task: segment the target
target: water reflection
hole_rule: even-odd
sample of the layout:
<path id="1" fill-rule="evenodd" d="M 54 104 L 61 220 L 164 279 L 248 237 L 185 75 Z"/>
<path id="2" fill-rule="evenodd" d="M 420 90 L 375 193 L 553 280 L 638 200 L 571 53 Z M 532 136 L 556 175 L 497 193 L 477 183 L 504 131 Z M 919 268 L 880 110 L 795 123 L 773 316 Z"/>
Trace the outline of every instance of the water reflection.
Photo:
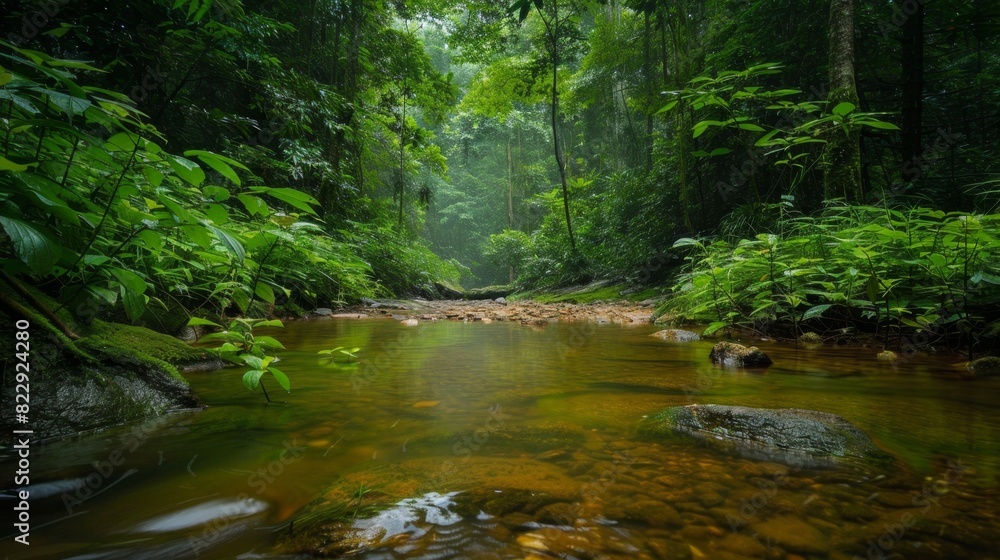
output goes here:
<path id="1" fill-rule="evenodd" d="M 898 372 L 876 361 L 872 349 L 799 348 L 759 344 L 776 362 L 768 371 L 751 373 L 715 368 L 706 360 L 712 342 L 671 343 L 648 337 L 657 328 L 552 323 L 532 329 L 515 324 L 434 322 L 407 328 L 388 320 L 296 322 L 272 333 L 286 345 L 281 367 L 292 379 L 292 392 L 271 405 L 241 387 L 239 369 L 191 374 L 192 385 L 210 408 L 158 419 L 115 472 L 135 474 L 88 500 L 68 520 L 64 496 L 112 453 L 135 426 L 109 430 L 40 447 L 33 457 L 32 547 L 10 549 L 10 558 L 75 557 L 79 558 L 192 557 L 191 542 L 200 543 L 198 558 L 273 557 L 326 547 L 366 558 L 616 558 L 845 558 L 868 555 L 868 547 L 908 514 L 902 537 L 890 536 L 891 552 L 914 558 L 989 556 L 999 533 L 997 485 L 1000 450 L 997 382 L 955 382 L 934 377 L 953 366 L 946 356 L 913 360 Z M 636 436 L 637 422 L 665 407 L 695 403 L 814 409 L 843 416 L 870 434 L 877 445 L 898 459 L 892 473 L 870 468 L 814 470 L 723 454 L 688 440 L 656 441 Z M 290 523 L 305 508 L 324 503 L 350 505 L 359 488 L 371 489 L 359 505 L 385 508 L 326 528 L 326 542 L 303 543 Z M 361 348 L 357 368 L 328 368 L 315 352 L 340 346 Z M 293 461 L 281 460 L 289 445 L 303 450 Z"/>

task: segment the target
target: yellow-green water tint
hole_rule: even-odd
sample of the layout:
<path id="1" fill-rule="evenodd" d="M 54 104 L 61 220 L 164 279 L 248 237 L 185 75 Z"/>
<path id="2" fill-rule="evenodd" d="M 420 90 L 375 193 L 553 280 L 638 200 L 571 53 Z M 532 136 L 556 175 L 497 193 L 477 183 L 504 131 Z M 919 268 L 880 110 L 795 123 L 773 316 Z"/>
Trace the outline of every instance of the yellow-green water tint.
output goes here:
<path id="1" fill-rule="evenodd" d="M 725 370 L 707 362 L 711 342 L 671 343 L 648 336 L 657 328 L 570 323 L 539 325 L 425 322 L 411 328 L 389 320 L 323 320 L 291 323 L 271 333 L 286 345 L 279 367 L 293 379 L 289 395 L 270 382 L 271 405 L 242 387 L 240 369 L 187 374 L 207 408 L 48 444 L 32 449 L 32 547 L 2 546 L 9 558 L 282 558 L 296 543 L 288 523 L 315 498 L 344 502 L 347 515 L 372 516 L 408 528 L 358 554 L 363 558 L 834 558 L 899 553 L 908 558 L 989 557 L 999 535 L 997 474 L 1000 463 L 1000 382 L 942 380 L 959 359 L 923 355 L 891 364 L 875 360 L 876 349 L 826 347 L 810 349 L 756 342 L 776 363 L 766 371 Z M 858 466 L 834 471 L 812 471 L 727 456 L 684 440 L 661 442 L 637 437 L 635 427 L 642 417 L 668 406 L 692 403 L 804 408 L 840 414 L 861 428 L 898 461 L 884 472 Z M 330 365 L 316 351 L 338 347 L 361 347 L 357 366 Z M 434 518 L 431 509 L 474 495 L 483 512 L 444 505 Z M 359 529 L 346 524 L 328 532 L 335 537 L 355 538 Z M 381 514 L 370 508 L 378 497 L 385 508 L 406 497 L 413 500 Z M 359 489 L 366 499 L 351 501 Z"/>

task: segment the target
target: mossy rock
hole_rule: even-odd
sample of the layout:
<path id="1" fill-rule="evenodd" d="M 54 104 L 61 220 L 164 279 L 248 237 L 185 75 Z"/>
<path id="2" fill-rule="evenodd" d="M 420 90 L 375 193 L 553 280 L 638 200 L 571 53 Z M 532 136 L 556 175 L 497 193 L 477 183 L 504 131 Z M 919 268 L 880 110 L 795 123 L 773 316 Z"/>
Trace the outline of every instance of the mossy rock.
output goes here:
<path id="1" fill-rule="evenodd" d="M 876 359 L 879 361 L 888 362 L 892 363 L 898 361 L 898 355 L 894 352 L 889 350 L 885 350 L 876 355 Z"/>
<path id="2" fill-rule="evenodd" d="M 798 337 L 798 342 L 801 344 L 807 346 L 818 346 L 824 344 L 824 339 L 818 334 L 814 332 L 807 332 Z"/>
<path id="3" fill-rule="evenodd" d="M 150 364 L 176 371 L 176 367 L 212 359 L 214 356 L 204 349 L 195 348 L 174 337 L 162 334 L 143 327 L 111 323 L 95 320 L 91 326 L 91 333 L 76 343 L 78 347 L 108 355 L 125 354 L 141 361 L 148 357 L 153 360 Z"/>
<path id="4" fill-rule="evenodd" d="M 506 286 L 499 285 L 495 286 L 490 286 L 466 290 L 463 294 L 464 299 L 471 300 L 494 300 L 501 297 L 508 298 L 515 290 L 514 286 Z"/>
<path id="5" fill-rule="evenodd" d="M 734 367 L 757 368 L 770 366 L 773 362 L 765 353 L 756 347 L 747 347 L 740 344 L 728 342 L 719 342 L 713 348 L 710 353 L 709 357 L 712 362 L 723 366 Z"/>
<path id="6" fill-rule="evenodd" d="M 996 377 L 1000 375 L 1000 357 L 988 356 L 966 363 L 966 369 L 976 378 Z"/>
<path id="7" fill-rule="evenodd" d="M 193 348 L 174 338 L 143 328 L 94 320 L 81 339 L 72 342 L 40 330 L 32 335 L 32 400 L 31 417 L 35 438 L 42 440 L 133 421 L 179 409 L 196 407 L 200 404 L 176 367 L 209 361 L 213 357 L 204 350 Z M 3 386 L 3 398 L 13 400 L 14 385 Z M 3 420 L 12 421 L 8 412 Z"/>
<path id="8" fill-rule="evenodd" d="M 842 417 L 822 412 L 798 409 L 766 409 L 708 404 L 670 407 L 644 421 L 639 430 L 648 435 L 693 437 L 706 443 L 747 457 L 801 466 L 817 467 L 834 466 L 845 461 L 884 461 L 891 458 L 876 447 L 867 434 Z"/>

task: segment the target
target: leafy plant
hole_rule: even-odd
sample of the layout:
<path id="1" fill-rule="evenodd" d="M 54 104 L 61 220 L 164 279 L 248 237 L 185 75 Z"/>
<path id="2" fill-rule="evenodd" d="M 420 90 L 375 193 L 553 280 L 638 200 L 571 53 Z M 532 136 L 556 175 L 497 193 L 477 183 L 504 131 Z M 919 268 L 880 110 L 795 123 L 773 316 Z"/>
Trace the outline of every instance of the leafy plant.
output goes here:
<path id="1" fill-rule="evenodd" d="M 203 336 L 199 340 L 206 341 L 220 340 L 224 343 L 214 350 L 221 358 L 234 363 L 251 367 L 243 374 L 243 385 L 253 391 L 260 386 L 268 403 L 270 399 L 262 380 L 263 376 L 270 374 L 283 390 L 290 391 L 290 380 L 284 372 L 271 365 L 277 358 L 270 353 L 285 348 L 279 341 L 270 336 L 253 334 L 254 328 L 273 327 L 284 327 L 280 320 L 259 320 L 238 318 L 232 321 L 225 330 Z M 202 318 L 193 318 L 188 322 L 188 326 L 210 326 L 223 329 L 222 325 Z"/>
<path id="2" fill-rule="evenodd" d="M 993 267 L 1000 255 L 995 232 L 1000 215 L 972 215 L 919 208 L 903 210 L 861 206 L 832 205 L 816 218 L 789 214 L 780 221 L 783 234 L 763 233 L 733 245 L 721 240 L 679 239 L 673 249 L 687 252 L 688 267 L 674 283 L 675 298 L 666 302 L 658 311 L 672 313 L 683 319 L 710 321 L 706 335 L 729 325 L 753 326 L 787 317 L 798 334 L 800 323 L 810 323 L 814 330 L 845 328 L 874 331 L 887 345 L 893 334 L 922 332 L 945 339 L 951 336 L 971 348 L 979 334 L 993 329 L 983 311 L 1000 302 L 1000 278 Z"/>

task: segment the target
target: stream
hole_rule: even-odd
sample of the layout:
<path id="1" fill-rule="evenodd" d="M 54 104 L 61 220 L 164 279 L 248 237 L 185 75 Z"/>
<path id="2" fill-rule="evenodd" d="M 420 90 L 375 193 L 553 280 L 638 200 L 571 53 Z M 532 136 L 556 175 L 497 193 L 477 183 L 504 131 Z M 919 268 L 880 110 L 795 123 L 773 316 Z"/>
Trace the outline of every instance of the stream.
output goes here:
<path id="1" fill-rule="evenodd" d="M 4 558 L 129 559 L 299 558 L 312 549 L 367 559 L 410 558 L 717 558 L 1000 558 L 1000 380 L 960 381 L 940 378 L 961 359 L 941 354 L 922 355 L 893 364 L 875 361 L 876 349 L 831 347 L 802 348 L 765 342 L 757 343 L 776 363 L 764 372 L 723 369 L 708 363 L 711 342 L 671 343 L 650 336 L 658 327 L 568 322 L 526 326 L 517 323 L 436 321 L 409 327 L 384 319 L 296 321 L 267 332 L 287 346 L 278 365 L 292 380 L 290 394 L 265 377 L 272 404 L 241 386 L 242 368 L 185 374 L 207 407 L 32 446 L 31 546 L 14 544 L 8 522 L 0 546 Z M 813 409 L 840 415 L 868 433 L 894 460 L 890 467 L 856 465 L 816 470 L 736 457 L 685 439 L 661 441 L 637 434 L 637 423 L 665 407 L 694 403 Z M 320 495 L 344 518 L 335 530 L 309 532 L 295 516 Z M 316 352 L 336 347 L 360 347 L 357 364 L 340 355 L 332 363 Z M 7 449 L 0 462 L 3 472 L 17 470 Z M 0 501 L 8 517 L 14 500 Z"/>

